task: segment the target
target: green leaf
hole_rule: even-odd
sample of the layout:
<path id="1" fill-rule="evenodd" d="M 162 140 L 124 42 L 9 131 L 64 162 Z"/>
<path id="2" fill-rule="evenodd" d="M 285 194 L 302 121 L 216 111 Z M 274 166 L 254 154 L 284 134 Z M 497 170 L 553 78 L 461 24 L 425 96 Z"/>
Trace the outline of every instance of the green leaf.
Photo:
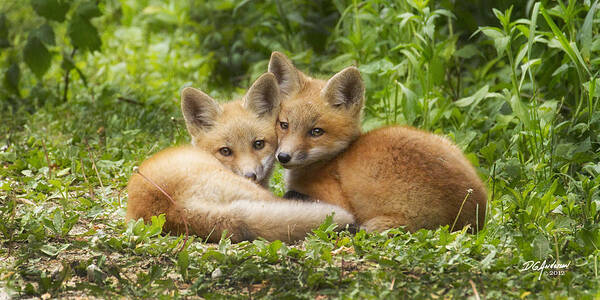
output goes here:
<path id="1" fill-rule="evenodd" d="M 47 45 L 54 46 L 55 44 L 55 36 L 53 28 L 47 23 L 45 23 L 36 29 L 32 31 L 31 35 L 32 34 L 39 38 L 43 43 Z"/>
<path id="2" fill-rule="evenodd" d="M 511 97 L 510 93 L 508 96 L 507 94 L 507 101 L 510 105 L 511 108 L 516 116 L 525 124 L 525 128 L 527 129 L 531 129 L 532 128 L 532 124 L 528 108 L 525 103 L 522 102 L 518 97 L 518 96 L 513 94 Z"/>
<path id="3" fill-rule="evenodd" d="M 147 235 L 147 237 L 152 237 L 157 235 L 161 233 L 162 231 L 163 226 L 166 220 L 164 214 L 160 214 L 157 218 L 157 216 L 152 216 L 151 219 L 151 224 L 148 228 Z"/>
<path id="4" fill-rule="evenodd" d="M 583 61 L 574 43 L 570 43 L 563 33 L 554 22 L 544 7 L 542 5 L 540 10 L 546 21 L 556 38 L 559 42 L 562 50 L 566 53 L 573 63 L 577 66 L 577 70 L 581 78 L 584 74 L 581 74 L 581 69 L 585 70 L 588 75 L 592 75 L 589 70 Z"/>
<path id="5" fill-rule="evenodd" d="M 75 12 L 75 15 L 80 17 L 84 19 L 90 19 L 92 18 L 101 16 L 102 14 L 101 12 L 95 3 L 91 2 L 85 2 L 78 6 Z"/>
<path id="6" fill-rule="evenodd" d="M 60 0 L 32 0 L 31 4 L 36 13 L 41 16 L 47 19 L 62 22 L 65 20 L 65 16 L 69 9 L 69 2 Z"/>
<path id="7" fill-rule="evenodd" d="M 30 36 L 25 46 L 23 56 L 24 54 L 24 61 L 37 77 L 38 77 L 40 80 L 50 67 L 52 57 L 46 47 L 35 34 L 31 35 Z"/>
<path id="8" fill-rule="evenodd" d="M 529 30 L 527 49 L 527 54 L 528 62 L 531 58 L 531 51 L 535 39 L 535 35 L 537 23 L 537 18 L 539 14 L 540 3 L 538 2 L 536 3 L 535 3 L 532 11 L 532 15 Z"/>
<path id="9" fill-rule="evenodd" d="M 61 252 L 67 249 L 70 245 L 71 244 L 62 244 L 61 246 L 57 247 L 51 245 L 45 244 L 47 245 L 43 245 L 40 249 L 40 251 L 47 255 L 52 256 L 54 256 L 53 257 L 57 255 Z"/>
<path id="10" fill-rule="evenodd" d="M 482 32 L 486 36 L 494 41 L 494 45 L 496 50 L 498 54 L 498 56 L 502 56 L 507 47 L 507 46 L 510 41 L 510 37 L 504 34 L 500 29 L 493 27 L 483 27 L 478 30 L 478 31 Z"/>
<path id="11" fill-rule="evenodd" d="M 63 216 L 62 218 L 62 213 L 59 209 L 54 212 L 54 216 L 52 221 L 54 229 L 57 234 L 62 234 L 62 230 L 64 223 Z"/>
<path id="12" fill-rule="evenodd" d="M 538 259 L 542 260 L 546 258 L 550 253 L 551 251 L 549 242 L 547 238 L 541 234 L 538 234 L 534 239 L 532 243 L 533 249 L 533 255 Z"/>
<path id="13" fill-rule="evenodd" d="M 472 44 L 468 44 L 458 50 L 454 53 L 454 55 L 461 58 L 465 58 L 467 59 L 472 57 L 476 55 L 481 55 L 481 51 L 474 45 Z"/>
<path id="14" fill-rule="evenodd" d="M 0 13 L 0 48 L 5 48 L 10 46 L 9 38 L 8 33 L 8 28 L 6 16 L 3 12 L 1 15 Z"/>
<path id="15" fill-rule="evenodd" d="M 4 86 L 9 90 L 18 95 L 20 95 L 19 89 L 20 73 L 20 69 L 17 63 L 12 63 L 7 69 L 4 75 Z"/>
<path id="16" fill-rule="evenodd" d="M 372 62 L 368 64 L 362 65 L 359 68 L 362 74 L 384 74 L 393 69 L 394 65 L 389 60 L 385 59 L 380 59 L 382 60 L 377 60 Z"/>
<path id="17" fill-rule="evenodd" d="M 79 218 L 79 215 L 77 214 L 73 214 L 65 221 L 61 229 L 62 235 L 65 236 L 70 232 L 74 225 L 78 222 Z"/>
<path id="18" fill-rule="evenodd" d="M 589 60 L 590 56 L 590 52 L 592 44 L 593 35 L 592 26 L 594 22 L 594 17 L 599 4 L 597 0 L 591 7 L 586 16 L 583 24 L 581 27 L 577 37 L 579 41 L 580 41 L 582 45 L 581 50 L 583 57 Z"/>
<path id="19" fill-rule="evenodd" d="M 178 253 L 177 267 L 178 266 L 181 276 L 185 279 L 187 278 L 189 263 L 189 255 L 188 251 L 185 249 Z"/>
<path id="20" fill-rule="evenodd" d="M 497 250 L 492 250 L 480 263 L 480 264 L 483 270 L 484 269 L 488 268 L 491 264 L 497 253 Z"/>
<path id="21" fill-rule="evenodd" d="M 78 74 L 83 82 L 84 86 L 87 87 L 87 78 L 80 68 L 77 67 L 72 59 L 73 58 L 70 58 L 68 54 L 64 53 L 63 56 L 63 60 L 61 64 L 61 68 L 66 71 L 71 71 L 69 70 L 75 69 Z"/>
<path id="22" fill-rule="evenodd" d="M 93 51 L 100 50 L 101 44 L 101 40 L 98 32 L 96 28 L 89 21 L 85 19 L 80 16 L 75 15 L 69 24 L 67 32 L 70 39 L 71 39 L 72 45 L 83 50 L 88 50 Z"/>
<path id="23" fill-rule="evenodd" d="M 473 102 L 476 105 L 483 99 L 488 95 L 489 86 L 487 84 L 483 87 L 474 94 L 471 96 L 467 97 L 457 100 L 454 104 L 459 107 L 463 107 L 471 105 Z"/>

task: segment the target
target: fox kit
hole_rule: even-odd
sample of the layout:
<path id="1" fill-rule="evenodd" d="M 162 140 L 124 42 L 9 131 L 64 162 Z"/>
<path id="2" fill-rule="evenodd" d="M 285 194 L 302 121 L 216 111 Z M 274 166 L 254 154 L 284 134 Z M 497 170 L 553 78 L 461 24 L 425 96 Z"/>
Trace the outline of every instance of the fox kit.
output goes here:
<path id="1" fill-rule="evenodd" d="M 361 227 L 369 231 L 379 231 L 404 225 L 411 232 L 425 227 L 430 229 L 447 224 L 460 228 L 468 224 L 481 228 L 484 224 L 486 201 L 486 189 L 472 166 L 459 149 L 447 139 L 415 128 L 395 126 L 378 129 L 362 134 L 360 116 L 364 98 L 364 87 L 359 71 L 353 67 L 346 68 L 327 81 L 314 79 L 297 70 L 289 59 L 279 52 L 273 52 L 269 64 L 269 71 L 276 76 L 283 96 L 277 125 L 279 145 L 275 156 L 286 170 L 286 185 L 293 195 L 301 194 L 343 207 L 352 213 Z"/>
<path id="2" fill-rule="evenodd" d="M 149 221 L 152 216 L 164 213 L 166 217 L 165 230 L 180 233 L 184 232 L 186 219 L 191 232 L 213 242 L 217 242 L 226 229 L 232 241 L 252 240 L 260 236 L 268 240 L 296 241 L 303 238 L 311 230 L 317 227 L 329 214 L 334 213 L 334 221 L 342 225 L 353 224 L 353 216 L 343 209 L 330 204 L 290 201 L 275 197 L 267 190 L 256 184 L 266 185 L 272 170 L 277 141 L 275 127 L 279 106 L 279 92 L 274 75 L 268 73 L 261 76 L 253 85 L 242 100 L 228 103 L 221 106 L 206 94 L 193 88 L 185 88 L 182 92 L 182 109 L 188 130 L 192 137 L 193 146 L 178 147 L 161 151 L 142 163 L 138 173 L 131 176 L 128 186 L 128 196 L 127 218 Z M 153 183 L 157 184 L 174 200 L 174 204 Z"/>

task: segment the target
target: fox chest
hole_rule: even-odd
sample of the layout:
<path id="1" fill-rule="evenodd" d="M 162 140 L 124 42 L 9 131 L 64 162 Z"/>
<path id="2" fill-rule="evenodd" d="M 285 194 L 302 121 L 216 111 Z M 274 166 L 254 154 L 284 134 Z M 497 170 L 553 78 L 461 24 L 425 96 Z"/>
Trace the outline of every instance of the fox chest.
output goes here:
<path id="1" fill-rule="evenodd" d="M 343 193 L 339 180 L 339 176 L 334 168 L 316 168 L 309 171 L 299 172 L 292 170 L 288 170 L 286 173 L 287 190 L 294 191 L 308 196 L 313 199 L 340 206 L 348 210 L 351 209 L 346 198 Z"/>

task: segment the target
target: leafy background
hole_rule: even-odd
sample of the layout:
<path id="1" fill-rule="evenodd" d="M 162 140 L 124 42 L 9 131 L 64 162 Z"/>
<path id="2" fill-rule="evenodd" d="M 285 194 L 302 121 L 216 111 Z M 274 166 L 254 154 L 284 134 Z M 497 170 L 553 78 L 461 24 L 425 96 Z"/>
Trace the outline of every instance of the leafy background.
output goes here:
<path id="1" fill-rule="evenodd" d="M 598 1 L 476 1 L 374 0 L 294 1 L 56 0 L 0 1 L 0 70 L 3 87 L 0 91 L 0 262 L 0 295 L 19 297 L 75 297 L 83 295 L 165 298 L 175 297 L 366 298 L 402 297 L 437 298 L 600 298 L 598 270 L 600 239 L 600 125 L 598 76 L 600 47 Z M 368 87 L 364 121 L 365 130 L 388 124 L 408 124 L 448 136 L 462 148 L 487 183 L 490 198 L 485 229 L 472 234 L 466 229 L 451 233 L 447 227 L 408 233 L 400 229 L 381 234 L 335 232 L 328 221 L 302 242 L 294 245 L 260 240 L 232 245 L 225 237 L 216 246 L 194 238 L 182 252 L 176 252 L 183 237 L 160 235 L 163 219 L 158 217 L 150 224 L 123 221 L 127 198 L 124 188 L 134 166 L 164 147 L 189 141 L 178 107 L 178 93 L 183 86 L 196 86 L 222 101 L 238 97 L 265 68 L 272 50 L 287 52 L 300 69 L 325 78 L 351 64 L 358 66 Z M 526 261 L 570 263 L 563 276 L 521 270 Z M 279 195 L 284 191 L 280 169 L 272 179 L 272 190 Z"/>

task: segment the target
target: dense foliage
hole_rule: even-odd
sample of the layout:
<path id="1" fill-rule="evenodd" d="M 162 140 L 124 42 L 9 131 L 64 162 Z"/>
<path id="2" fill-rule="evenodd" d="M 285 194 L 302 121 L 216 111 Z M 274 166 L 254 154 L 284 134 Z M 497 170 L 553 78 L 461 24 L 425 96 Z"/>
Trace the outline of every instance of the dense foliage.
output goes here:
<path id="1" fill-rule="evenodd" d="M 315 298 L 325 296 L 356 298 L 405 297 L 449 298 L 480 297 L 498 298 L 533 297 L 564 298 L 600 298 L 598 266 L 600 253 L 600 89 L 597 85 L 600 67 L 600 1 L 501 1 L 351 0 L 317 1 L 33 0 L 0 2 L 0 120 L 0 298 L 6 294 L 16 296 L 76 296 L 86 294 L 102 296 L 161 297 L 205 296 Z M 176 252 L 182 237 L 160 235 L 163 219 L 158 217 L 150 224 L 123 221 L 127 198 L 124 188 L 134 166 L 164 147 L 189 141 L 179 110 L 178 93 L 183 86 L 195 86 L 224 101 L 239 95 L 265 68 L 272 50 L 285 51 L 301 69 L 325 78 L 349 64 L 358 66 L 368 87 L 364 123 L 365 130 L 389 124 L 408 124 L 448 136 L 462 148 L 487 183 L 490 198 L 484 230 L 471 234 L 469 229 L 451 233 L 447 227 L 410 233 L 399 229 L 380 234 L 337 232 L 326 222 L 303 242 L 295 245 L 260 240 L 232 245 L 226 237 L 216 246 L 194 238 L 182 252 Z M 523 270 L 528 261 L 570 264 L 563 272 Z M 282 172 L 278 169 L 272 181 L 272 191 L 283 193 Z"/>

